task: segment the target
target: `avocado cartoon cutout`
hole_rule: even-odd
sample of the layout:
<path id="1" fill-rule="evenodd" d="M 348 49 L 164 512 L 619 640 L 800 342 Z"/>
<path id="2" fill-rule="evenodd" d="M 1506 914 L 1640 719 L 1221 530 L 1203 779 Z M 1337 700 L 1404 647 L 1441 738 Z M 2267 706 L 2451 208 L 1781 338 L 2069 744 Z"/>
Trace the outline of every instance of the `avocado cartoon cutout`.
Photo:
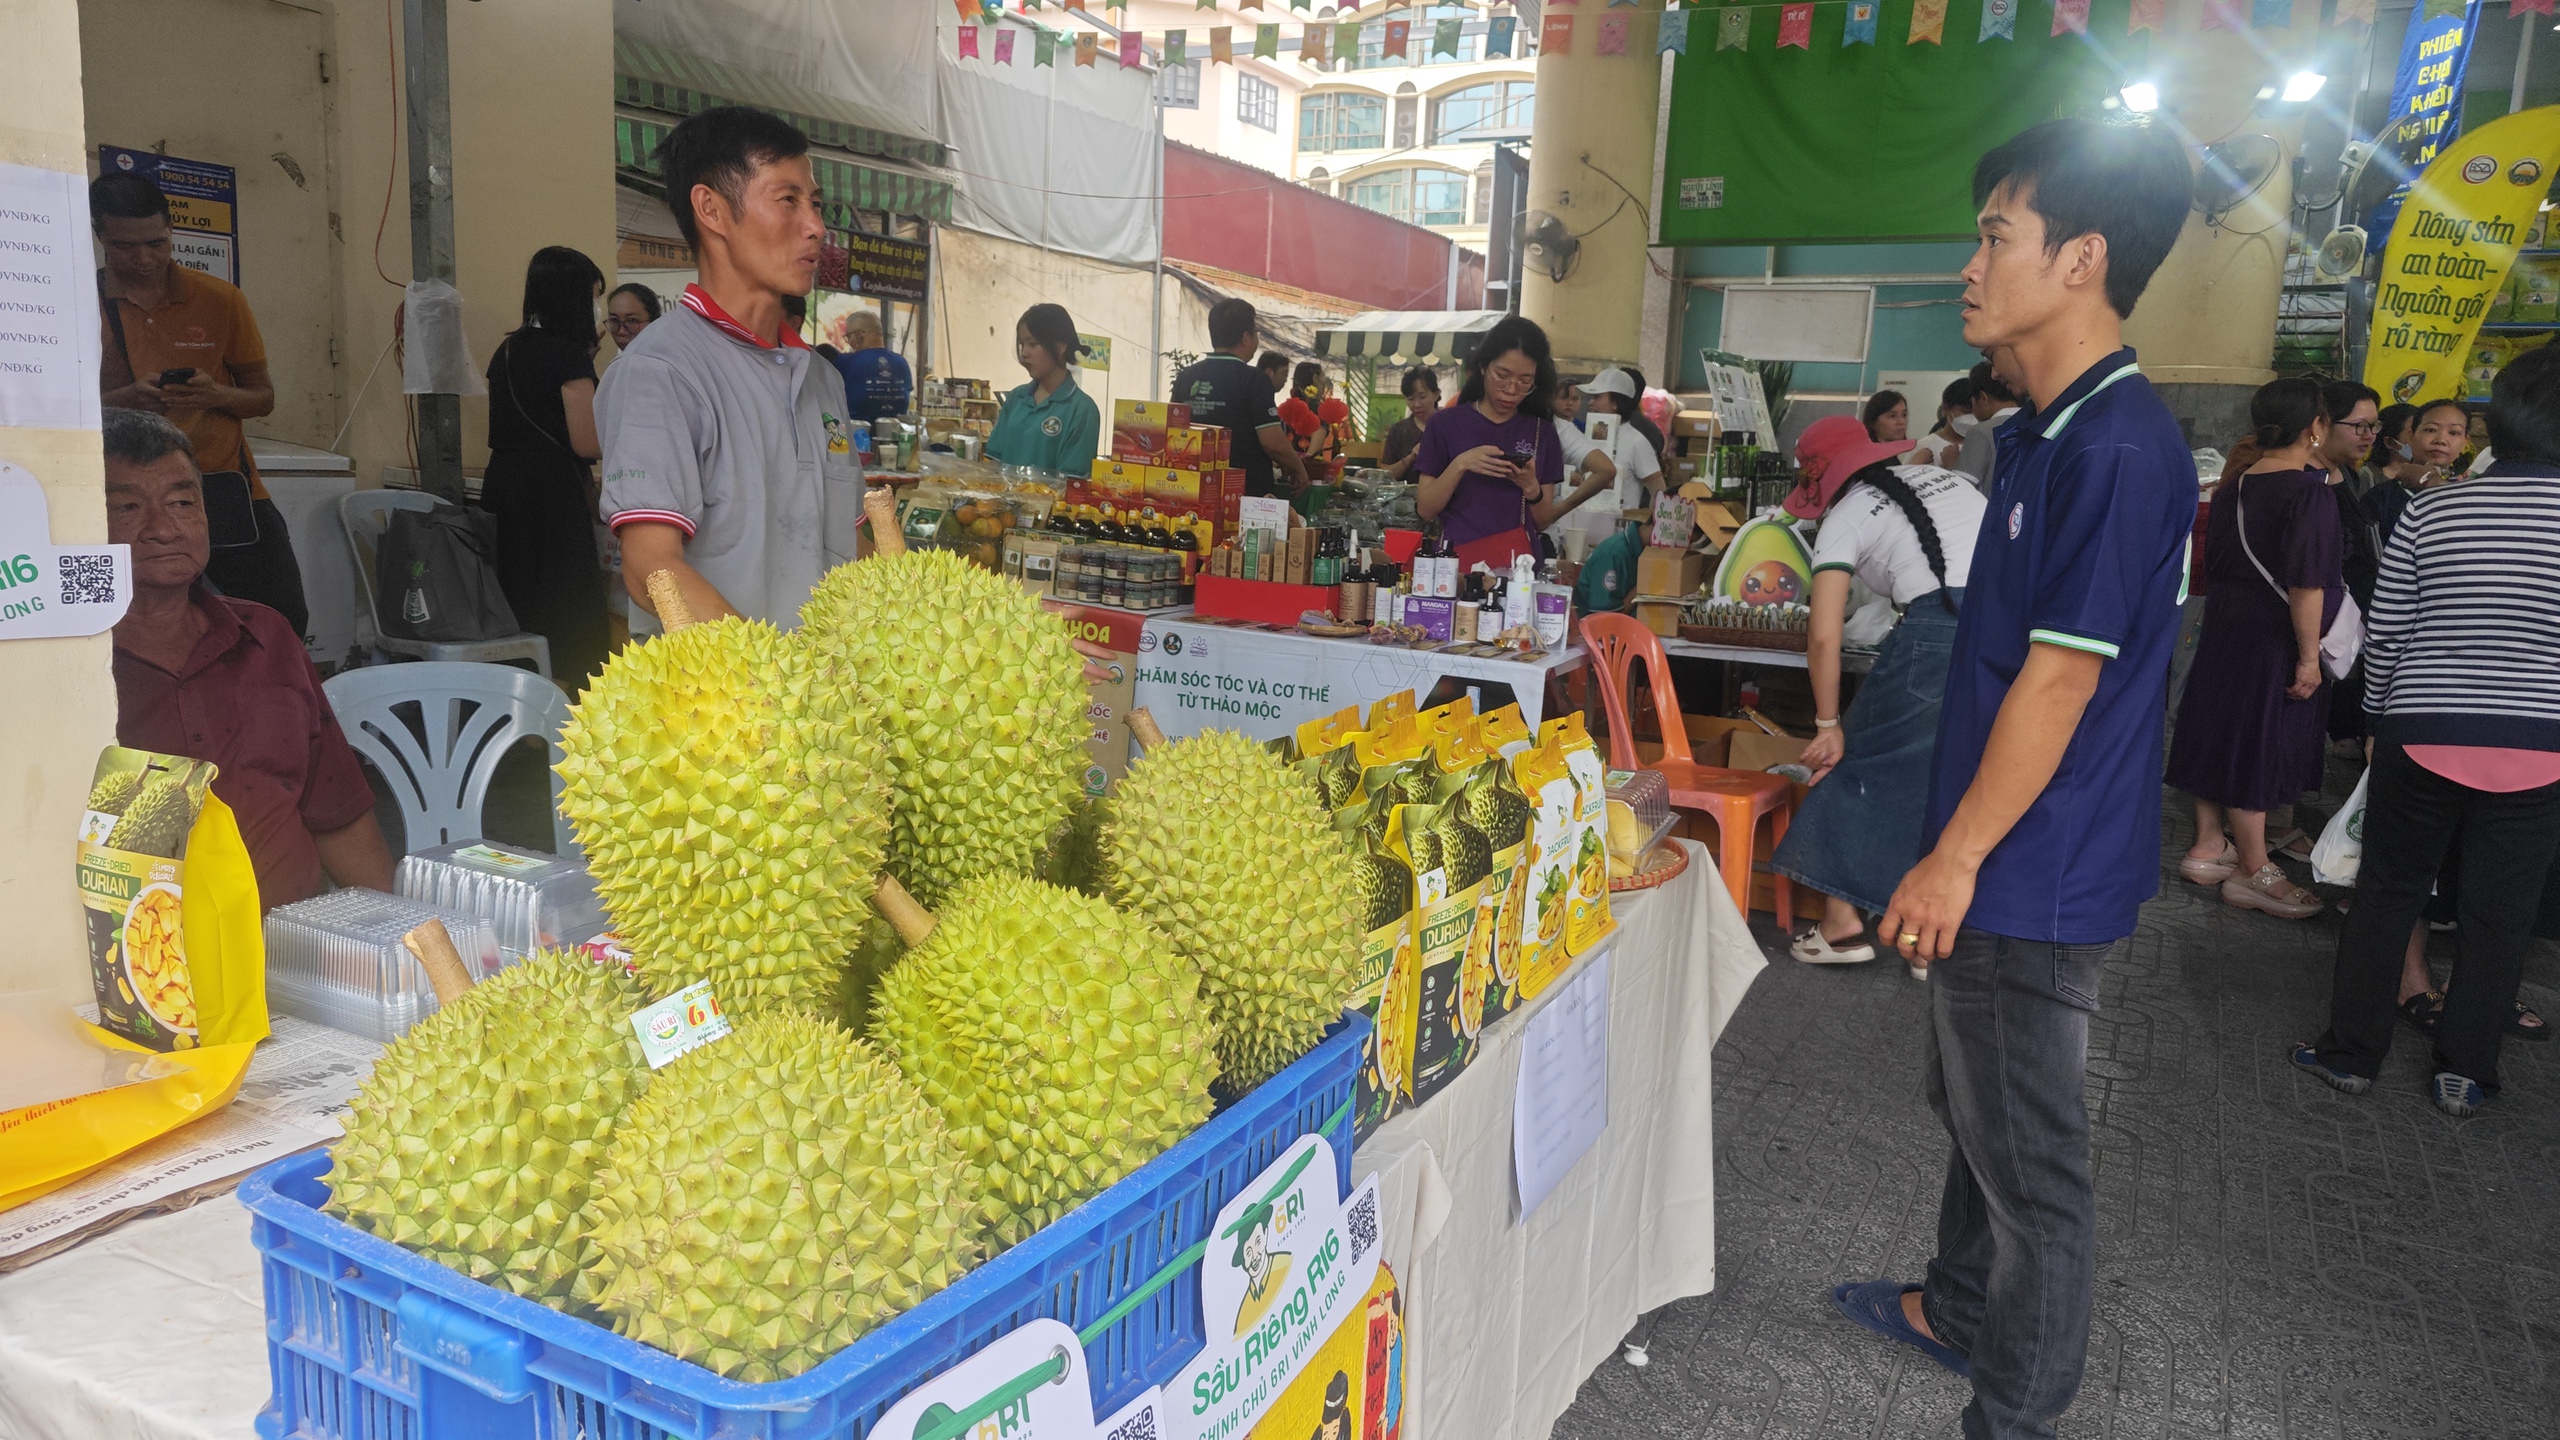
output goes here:
<path id="1" fill-rule="evenodd" d="M 1812 565 L 1809 553 L 1794 527 L 1782 517 L 1762 516 L 1745 523 L 1733 536 L 1711 582 L 1712 596 L 1749 605 L 1806 604 L 1810 602 Z"/>

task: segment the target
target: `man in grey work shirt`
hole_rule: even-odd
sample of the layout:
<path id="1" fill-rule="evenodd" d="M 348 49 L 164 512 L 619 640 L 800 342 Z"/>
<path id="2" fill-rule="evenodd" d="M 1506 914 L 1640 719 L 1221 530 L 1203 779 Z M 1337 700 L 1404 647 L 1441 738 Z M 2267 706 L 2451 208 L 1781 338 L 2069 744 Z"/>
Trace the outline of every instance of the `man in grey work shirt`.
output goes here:
<path id="1" fill-rule="evenodd" d="M 745 107 L 719 107 L 684 120 L 658 150 L 671 210 L 698 259 L 700 279 L 607 370 L 595 400 L 604 474 L 603 510 L 621 541 L 625 587 L 644 609 L 634 622 L 655 614 L 646 583 L 657 570 L 671 573 L 698 619 L 738 614 L 788 627 L 828 566 L 853 558 L 863 490 L 840 374 L 811 351 L 784 315 L 783 298 L 806 294 L 814 279 L 824 227 L 806 137 L 785 121 Z"/>
<path id="2" fill-rule="evenodd" d="M 2016 361 L 2007 347 L 1993 347 L 1969 374 L 1975 385 L 1974 412 L 1977 422 L 1965 436 L 1953 469 L 1968 476 L 1977 488 L 1988 493 L 1996 461 L 1996 431 L 2018 411 L 2018 389 L 2023 382 L 2016 372 Z"/>

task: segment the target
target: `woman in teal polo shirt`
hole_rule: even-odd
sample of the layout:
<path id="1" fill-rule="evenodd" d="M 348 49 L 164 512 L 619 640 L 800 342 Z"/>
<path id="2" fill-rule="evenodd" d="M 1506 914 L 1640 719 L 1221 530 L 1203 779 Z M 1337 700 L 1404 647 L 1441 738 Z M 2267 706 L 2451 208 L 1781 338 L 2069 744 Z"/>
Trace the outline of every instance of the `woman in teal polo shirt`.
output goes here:
<path id="1" fill-rule="evenodd" d="M 1028 308 L 1017 323 L 1016 353 L 1030 380 L 1006 396 L 985 452 L 1000 463 L 1025 466 L 1069 476 L 1086 476 L 1098 451 L 1100 420 L 1097 404 L 1079 388 L 1073 373 L 1074 362 L 1084 351 L 1069 313 L 1060 305 L 1045 302 Z"/>

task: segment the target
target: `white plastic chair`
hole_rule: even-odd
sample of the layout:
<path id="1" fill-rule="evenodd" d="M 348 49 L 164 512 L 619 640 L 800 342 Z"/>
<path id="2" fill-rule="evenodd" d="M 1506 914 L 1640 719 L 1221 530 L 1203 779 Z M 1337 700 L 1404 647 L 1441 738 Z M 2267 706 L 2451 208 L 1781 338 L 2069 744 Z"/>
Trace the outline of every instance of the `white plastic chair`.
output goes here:
<path id="1" fill-rule="evenodd" d="M 559 808 L 562 783 L 555 766 L 564 757 L 559 738 L 569 718 L 569 701 L 549 680 L 517 667 L 483 663 L 425 661 L 346 670 L 325 680 L 323 689 L 351 745 L 386 778 L 401 808 L 409 851 L 482 838 L 482 806 L 499 761 L 519 738 L 536 735 L 546 743 L 556 854 L 579 857 L 574 834 Z"/>
<path id="2" fill-rule="evenodd" d="M 493 640 L 462 642 L 428 642 L 388 636 L 381 625 L 376 600 L 376 548 L 393 511 L 431 512 L 446 502 L 421 490 L 356 490 L 339 498 L 342 526 L 354 555 L 358 581 L 372 625 L 370 644 L 378 660 L 400 655 L 431 661 L 502 661 L 529 658 L 543 678 L 552 676 L 546 637 L 528 632 Z"/>

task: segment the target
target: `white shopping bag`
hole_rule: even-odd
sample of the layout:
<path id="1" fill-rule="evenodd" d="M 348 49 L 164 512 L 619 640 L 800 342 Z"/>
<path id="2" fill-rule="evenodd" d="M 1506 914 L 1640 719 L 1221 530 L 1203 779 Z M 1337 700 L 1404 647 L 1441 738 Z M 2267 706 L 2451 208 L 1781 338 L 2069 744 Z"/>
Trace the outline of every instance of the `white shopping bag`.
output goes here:
<path id="1" fill-rule="evenodd" d="M 2346 805 L 2334 816 L 2313 848 L 2311 858 L 2315 879 L 2321 883 L 2335 885 L 2354 885 L 2360 866 L 2361 843 L 2365 814 L 2368 771 L 2366 776 L 2361 776 Z"/>

